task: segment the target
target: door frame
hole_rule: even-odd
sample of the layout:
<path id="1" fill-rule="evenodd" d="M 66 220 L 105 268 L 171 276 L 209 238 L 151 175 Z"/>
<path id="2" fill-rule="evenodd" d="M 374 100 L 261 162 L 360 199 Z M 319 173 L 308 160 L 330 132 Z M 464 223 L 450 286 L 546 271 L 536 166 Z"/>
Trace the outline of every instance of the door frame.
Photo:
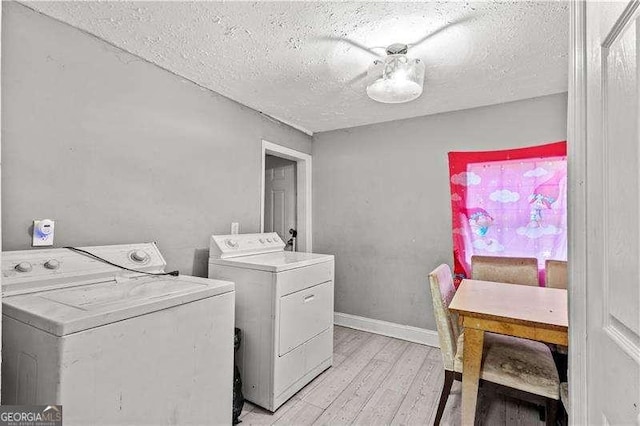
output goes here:
<path id="1" fill-rule="evenodd" d="M 2 329 L 1 325 L 2 321 L 2 292 L 0 292 L 0 351 L 1 353 L 2 339 Z M 2 39 L 1 35 L 2 31 L 1 32 L 2 26 L 2 7 L 3 5 L 0 1 L 0 53 L 1 51 Z M 0 260 L 1 262 L 2 250 L 2 240 L 1 236 L 2 232 L 1 227 L 1 222 L 0 225 Z M 1 116 L 1 110 L 0 113 L 0 122 L 2 121 Z M 0 210 L 1 208 L 1 197 L 0 195 Z M 0 275 L 0 287 L 2 279 Z M 1 145 L 1 138 L 0 140 L 0 147 Z M 1 356 L 0 358 L 0 365 L 1 363 Z M 1 99 L 1 93 L 0 94 Z M 1 396 L 1 391 L 0 394 Z M 1 92 L 1 88 L 0 91 Z"/>
<path id="2" fill-rule="evenodd" d="M 264 212 L 265 182 L 265 155 L 272 155 L 294 161 L 296 162 L 296 218 L 298 234 L 297 243 L 298 251 L 307 252 L 312 252 L 312 156 L 308 154 L 264 140 L 262 140 L 261 192 L 260 205 L 260 232 L 264 232 Z"/>
<path id="3" fill-rule="evenodd" d="M 587 262 L 588 232 L 586 205 L 589 179 L 587 167 L 587 107 L 586 103 L 587 83 L 586 1 L 582 0 L 573 0 L 570 4 L 569 52 L 568 113 L 567 133 L 568 147 L 568 259 L 569 279 L 568 292 L 569 314 L 569 358 L 568 377 L 570 406 L 568 410 L 570 424 L 587 424 L 587 328 Z"/>

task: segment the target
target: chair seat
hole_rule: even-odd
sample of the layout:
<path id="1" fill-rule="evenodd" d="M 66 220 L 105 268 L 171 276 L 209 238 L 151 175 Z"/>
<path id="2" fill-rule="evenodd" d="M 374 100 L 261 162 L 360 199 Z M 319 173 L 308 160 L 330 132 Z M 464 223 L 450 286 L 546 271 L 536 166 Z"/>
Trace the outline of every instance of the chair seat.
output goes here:
<path id="1" fill-rule="evenodd" d="M 560 399 L 559 388 L 559 376 L 550 350 L 547 345 L 543 343 L 515 337 L 485 332 L 482 364 L 480 378 L 487 381 L 556 400 Z M 462 372 L 463 362 L 463 350 L 464 332 L 458 337 L 454 366 L 455 372 Z"/>
<path id="2" fill-rule="evenodd" d="M 564 406 L 566 411 L 569 411 L 568 387 L 568 382 L 562 382 L 560 385 L 560 392 L 561 400 Z"/>

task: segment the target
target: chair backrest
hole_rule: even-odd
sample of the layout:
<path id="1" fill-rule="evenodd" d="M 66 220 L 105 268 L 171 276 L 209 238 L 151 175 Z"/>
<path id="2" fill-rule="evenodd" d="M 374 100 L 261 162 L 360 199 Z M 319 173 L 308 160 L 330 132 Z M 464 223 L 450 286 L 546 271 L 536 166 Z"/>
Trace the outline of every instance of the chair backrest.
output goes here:
<path id="1" fill-rule="evenodd" d="M 472 263 L 472 278 L 478 280 L 535 286 L 539 286 L 538 271 L 538 263 L 536 258 L 502 257 L 473 255 L 471 259 Z"/>
<path id="2" fill-rule="evenodd" d="M 558 288 L 567 289 L 568 276 L 567 265 L 567 261 L 550 260 L 546 260 L 545 268 L 546 282 L 546 287 Z"/>
<path id="3" fill-rule="evenodd" d="M 454 361 L 459 331 L 456 317 L 450 313 L 448 307 L 456 291 L 454 286 L 450 267 L 446 264 L 442 264 L 429 274 L 430 286 L 440 346 L 445 369 L 452 371 L 454 370 Z"/>

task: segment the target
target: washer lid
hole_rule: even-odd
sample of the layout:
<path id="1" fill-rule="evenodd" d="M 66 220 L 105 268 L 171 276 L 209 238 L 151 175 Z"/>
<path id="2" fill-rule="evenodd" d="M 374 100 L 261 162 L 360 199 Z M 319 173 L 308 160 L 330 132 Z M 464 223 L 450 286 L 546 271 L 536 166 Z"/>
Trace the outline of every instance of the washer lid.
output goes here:
<path id="1" fill-rule="evenodd" d="M 280 251 L 278 252 L 222 259 L 210 259 L 210 263 L 265 271 L 274 272 L 279 272 L 329 261 L 333 261 L 334 257 L 333 255 L 299 252 Z"/>
<path id="2" fill-rule="evenodd" d="M 142 276 L 131 278 L 119 278 L 107 281 L 101 281 L 70 287 L 3 298 L 3 314 L 22 322 L 58 336 L 62 336 L 153 312 L 229 292 L 235 290 L 232 282 L 185 276 L 173 277 L 169 276 L 157 277 Z"/>

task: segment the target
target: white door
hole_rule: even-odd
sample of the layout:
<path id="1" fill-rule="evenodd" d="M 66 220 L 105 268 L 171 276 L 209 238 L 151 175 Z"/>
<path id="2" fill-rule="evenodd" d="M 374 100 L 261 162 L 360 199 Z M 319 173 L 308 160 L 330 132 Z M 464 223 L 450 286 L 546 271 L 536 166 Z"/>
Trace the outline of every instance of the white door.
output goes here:
<path id="1" fill-rule="evenodd" d="M 1 328 L 2 316 L 2 310 L 1 295 L 1 291 L 0 293 L 0 353 L 1 351 L 1 343 L 2 341 L 1 334 L 2 326 Z M 2 18 L 2 5 L 0 2 L 0 46 L 1 44 L 1 30 L 2 24 L 1 26 Z M 1 240 L 2 242 L 1 233 L 1 226 L 0 229 L 0 258 L 1 256 Z M 1 276 L 0 278 L 0 287 L 1 285 Z M 0 360 L 1 362 L 1 358 L 0 356 Z"/>
<path id="2" fill-rule="evenodd" d="M 265 175 L 264 232 L 276 232 L 286 243 L 291 237 L 289 229 L 296 229 L 296 163 L 293 161 L 267 155 L 265 163 Z"/>
<path id="3" fill-rule="evenodd" d="M 586 2 L 587 128 L 587 166 L 586 171 L 587 193 L 586 213 L 587 227 L 587 272 L 586 276 L 587 340 L 586 376 L 587 388 L 587 420 L 589 424 L 640 424 L 640 156 L 639 54 L 640 46 L 639 2 Z"/>

